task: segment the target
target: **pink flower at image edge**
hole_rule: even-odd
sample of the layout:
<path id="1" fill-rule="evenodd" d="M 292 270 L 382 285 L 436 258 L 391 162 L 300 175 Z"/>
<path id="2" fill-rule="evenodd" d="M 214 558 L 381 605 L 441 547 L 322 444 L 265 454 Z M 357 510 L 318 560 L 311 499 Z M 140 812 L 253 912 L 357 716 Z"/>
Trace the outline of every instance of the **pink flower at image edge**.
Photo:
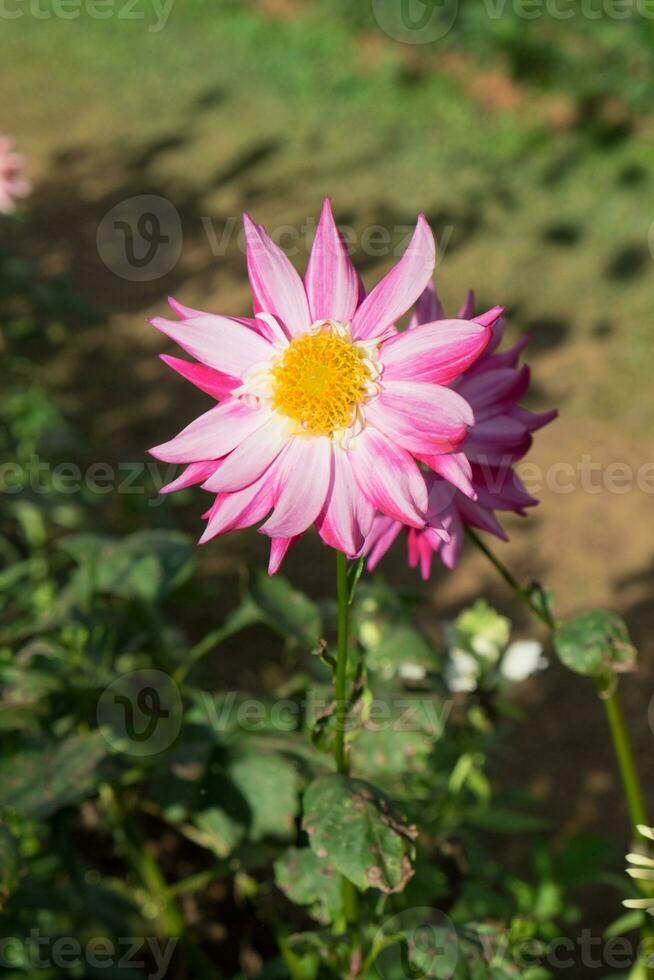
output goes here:
<path id="1" fill-rule="evenodd" d="M 450 385 L 476 362 L 492 338 L 491 327 L 502 312 L 498 307 L 484 317 L 419 322 L 400 334 L 395 323 L 419 299 L 431 281 L 435 263 L 435 242 L 426 220 L 420 215 L 412 240 L 400 261 L 367 296 L 333 218 L 330 203 L 325 201 L 304 280 L 262 227 L 245 216 L 247 263 L 253 298 L 253 317 L 231 317 L 200 312 L 170 301 L 180 320 L 154 318 L 152 324 L 194 358 L 194 362 L 163 355 L 163 361 L 219 403 L 184 428 L 176 437 L 150 451 L 160 461 L 187 464 L 183 473 L 162 491 L 169 492 L 199 483 L 214 496 L 202 542 L 228 531 L 255 525 L 272 539 L 269 572 L 276 572 L 291 542 L 314 524 L 324 542 L 351 557 L 360 554 L 377 514 L 418 530 L 425 528 L 430 499 L 425 467 L 436 467 L 443 478 L 472 493 L 461 448 L 475 420 L 468 400 Z M 449 533 L 433 518 L 429 529 L 447 541 Z"/>
<path id="2" fill-rule="evenodd" d="M 30 181 L 25 177 L 23 157 L 12 151 L 10 140 L 5 136 L 0 135 L 0 213 L 10 214 L 16 210 L 16 201 L 29 195 L 32 189 Z"/>

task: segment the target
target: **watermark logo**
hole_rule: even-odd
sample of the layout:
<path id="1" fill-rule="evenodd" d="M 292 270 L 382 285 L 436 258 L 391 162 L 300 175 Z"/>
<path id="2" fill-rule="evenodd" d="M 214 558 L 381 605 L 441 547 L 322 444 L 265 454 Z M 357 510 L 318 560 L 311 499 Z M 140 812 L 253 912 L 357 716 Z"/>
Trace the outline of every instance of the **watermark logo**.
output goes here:
<path id="1" fill-rule="evenodd" d="M 151 668 L 134 671 L 119 678 L 106 688 L 98 702 L 97 714 L 98 724 L 105 738 L 117 751 L 138 757 L 150 756 L 166 750 L 174 741 L 180 731 L 183 711 L 179 688 L 166 673 Z"/>
<path id="2" fill-rule="evenodd" d="M 385 980 L 450 980 L 454 975 L 459 957 L 459 943 L 456 930 L 447 915 L 435 909 L 427 907 L 408 909 L 385 921 L 375 938 L 375 947 L 382 949 L 374 962 L 378 975 Z"/>
<path id="3" fill-rule="evenodd" d="M 118 277 L 129 281 L 146 282 L 161 278 L 173 269 L 180 257 L 183 238 L 180 216 L 172 203 L 164 198 L 156 195 L 139 195 L 125 200 L 116 205 L 104 216 L 98 227 L 96 241 L 99 255 L 104 264 Z"/>
<path id="4" fill-rule="evenodd" d="M 408 44 L 427 44 L 441 39 L 447 35 L 453 27 L 458 16 L 459 0 L 373 0 L 372 5 L 373 13 L 381 29 L 392 39 Z"/>

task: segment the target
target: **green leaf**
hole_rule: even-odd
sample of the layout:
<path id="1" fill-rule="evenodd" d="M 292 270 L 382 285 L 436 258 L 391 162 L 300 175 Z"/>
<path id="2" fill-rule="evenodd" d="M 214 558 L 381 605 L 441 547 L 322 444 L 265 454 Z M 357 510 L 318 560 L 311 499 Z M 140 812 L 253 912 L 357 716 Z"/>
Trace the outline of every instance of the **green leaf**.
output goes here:
<path id="1" fill-rule="evenodd" d="M 316 647 L 321 637 L 322 627 L 320 614 L 315 604 L 305 595 L 292 587 L 288 581 L 278 576 L 271 577 L 262 572 L 257 572 L 249 589 L 249 596 L 259 610 L 262 620 L 281 635 L 306 647 Z"/>
<path id="2" fill-rule="evenodd" d="M 412 677 L 422 678 L 430 670 L 434 670 L 437 663 L 433 650 L 423 634 L 413 623 L 408 605 L 381 581 L 363 584 L 357 592 L 353 618 L 356 624 L 359 640 L 365 651 L 366 668 L 385 680 L 391 680 L 408 670 Z"/>
<path id="3" fill-rule="evenodd" d="M 319 858 L 309 847 L 301 848 L 291 847 L 274 863 L 275 877 L 278 886 L 292 902 L 299 905 L 308 906 L 311 916 L 324 925 L 329 925 L 340 912 L 342 900 L 339 875 L 327 861 Z"/>
<path id="4" fill-rule="evenodd" d="M 312 782 L 305 793 L 303 826 L 309 836 L 311 846 L 317 857 L 327 860 L 362 891 L 374 886 L 385 893 L 400 892 L 414 872 L 411 863 L 417 831 L 405 821 L 385 795 L 367 782 L 336 774 L 321 777 Z"/>
<path id="5" fill-rule="evenodd" d="M 556 651 L 563 664 L 571 670 L 582 675 L 600 678 L 608 674 L 629 671 L 634 668 L 637 652 L 630 639 L 626 625 L 619 615 L 605 611 L 597 610 L 580 614 L 559 627 L 554 634 L 554 643 Z"/>
<path id="6" fill-rule="evenodd" d="M 20 859 L 16 842 L 9 830 L 4 826 L 0 826 L 0 910 L 2 910 L 5 902 L 17 886 L 20 872 Z"/>
<path id="7" fill-rule="evenodd" d="M 195 567 L 195 552 L 188 536 L 176 531 L 154 530 L 138 532 L 120 540 L 91 534 L 72 535 L 63 540 L 62 547 L 79 566 L 71 584 L 74 593 L 84 600 L 97 593 L 114 595 L 124 599 L 135 598 L 150 602 L 163 597 L 190 577 Z"/>
<path id="8" fill-rule="evenodd" d="M 640 930 L 645 922 L 646 914 L 643 910 L 629 910 L 620 916 L 607 927 L 604 932 L 604 938 L 608 940 L 625 934 L 634 930 Z"/>
<path id="9" fill-rule="evenodd" d="M 298 811 L 298 790 L 296 769 L 282 757 L 257 751 L 246 751 L 224 761 L 213 762 L 199 792 L 196 811 L 191 818 L 193 826 L 200 832 L 195 839 L 220 857 L 227 857 L 244 839 L 255 843 L 268 838 L 288 841 L 293 836 L 295 817 Z"/>
<path id="10" fill-rule="evenodd" d="M 357 586 L 365 567 L 366 560 L 366 556 L 362 555 L 356 562 L 351 563 L 348 567 L 348 604 L 351 605 L 354 600 Z"/>
<path id="11" fill-rule="evenodd" d="M 102 735 L 98 732 L 83 736 L 73 736 L 61 742 L 37 742 L 0 761 L 0 810 L 6 808 L 28 817 L 39 818 L 45 817 L 70 804 L 75 803 L 93 794 L 99 777 L 98 769 L 107 754 L 108 746 Z"/>

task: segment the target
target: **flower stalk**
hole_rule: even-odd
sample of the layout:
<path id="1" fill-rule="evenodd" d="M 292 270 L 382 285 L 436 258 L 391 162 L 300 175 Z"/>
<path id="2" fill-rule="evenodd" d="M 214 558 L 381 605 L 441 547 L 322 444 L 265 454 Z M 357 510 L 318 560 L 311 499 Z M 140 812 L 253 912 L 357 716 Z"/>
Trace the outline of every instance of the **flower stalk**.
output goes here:
<path id="1" fill-rule="evenodd" d="M 632 833 L 635 840 L 639 838 L 639 827 L 648 823 L 643 791 L 628 729 L 626 725 L 621 701 L 616 686 L 607 687 L 606 682 L 598 680 L 596 684 L 598 694 L 604 705 L 610 732 L 621 778 L 624 796 L 627 805 Z M 546 603 L 540 605 L 535 602 L 532 593 L 521 586 L 510 571 L 487 544 L 468 526 L 465 533 L 487 558 L 527 609 L 553 633 L 559 625 Z M 652 927 L 645 923 L 641 931 L 646 948 L 650 948 L 652 940 Z M 654 969 L 647 960 L 645 964 L 645 976 L 650 980 L 654 980 Z"/>
<path id="2" fill-rule="evenodd" d="M 638 837 L 638 825 L 648 824 L 642 788 L 620 698 L 616 689 L 608 690 L 605 684 L 597 682 L 598 693 L 604 704 L 610 731 L 618 764 L 634 837 Z M 479 536 L 475 531 L 468 526 L 465 533 L 486 556 L 504 580 L 511 588 L 526 608 L 552 632 L 556 631 L 558 623 L 546 605 L 541 606 L 536 603 L 529 591 L 524 589 L 493 551 Z"/>
<path id="3" fill-rule="evenodd" d="M 347 776 L 350 770 L 349 757 L 345 740 L 347 719 L 347 668 L 349 645 L 349 606 L 350 596 L 347 559 L 342 552 L 336 551 L 337 571 L 337 593 L 338 613 L 337 656 L 335 674 L 336 724 L 336 735 L 334 755 L 337 771 L 341 774 Z M 341 893 L 345 923 L 356 926 L 358 920 L 358 897 L 355 885 L 342 875 L 341 882 Z"/>

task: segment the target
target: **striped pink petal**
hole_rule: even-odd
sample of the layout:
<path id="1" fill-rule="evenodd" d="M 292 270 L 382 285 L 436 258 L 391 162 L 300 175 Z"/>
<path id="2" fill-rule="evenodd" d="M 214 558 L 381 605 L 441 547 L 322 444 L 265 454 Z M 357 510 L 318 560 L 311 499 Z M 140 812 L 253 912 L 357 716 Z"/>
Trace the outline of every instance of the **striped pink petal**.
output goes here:
<path id="1" fill-rule="evenodd" d="M 240 442 L 266 422 L 271 417 L 268 410 L 253 410 L 242 402 L 232 399 L 228 399 L 210 410 L 192 422 L 173 439 L 150 450 L 151 455 L 166 462 L 177 463 L 197 462 L 217 459 L 232 451 Z"/>
<path id="2" fill-rule="evenodd" d="M 208 521 L 207 526 L 200 540 L 201 544 L 222 533 L 240 528 L 252 526 L 262 520 L 270 510 L 272 505 L 272 488 L 265 475 L 259 480 L 242 490 L 228 494 L 222 494 L 218 496 L 208 514 Z"/>
<path id="3" fill-rule="evenodd" d="M 412 453 L 431 455 L 454 452 L 467 436 L 469 427 L 474 423 L 474 417 L 469 405 L 457 392 L 441 386 L 422 382 L 393 382 L 386 383 L 381 394 L 367 407 L 367 417 L 371 424 Z"/>
<path id="4" fill-rule="evenodd" d="M 216 459 L 212 461 L 191 463 L 185 469 L 176 479 L 161 488 L 159 492 L 163 494 L 169 493 L 201 483 L 217 469 L 220 464 Z"/>
<path id="5" fill-rule="evenodd" d="M 374 506 L 384 514 L 409 525 L 420 527 L 424 525 L 424 515 L 427 505 L 427 490 L 423 476 L 411 456 L 383 434 L 369 426 L 357 438 L 353 447 L 349 452 L 349 459 L 358 485 Z"/>
<path id="6" fill-rule="evenodd" d="M 403 315 L 419 297 L 432 276 L 435 264 L 435 245 L 432 232 L 424 216 L 420 214 L 413 237 L 402 258 L 362 302 L 352 320 L 353 336 L 357 339 L 365 339 L 381 335 Z"/>
<path id="7" fill-rule="evenodd" d="M 218 493 L 239 490 L 257 480 L 271 465 L 289 440 L 287 420 L 271 415 L 263 425 L 249 435 L 225 458 L 220 467 L 203 486 L 205 490 Z"/>
<path id="8" fill-rule="evenodd" d="M 286 255 L 268 236 L 262 226 L 254 224 L 247 213 L 244 217 L 248 271 L 254 300 L 255 310 L 272 314 L 283 324 L 289 337 L 304 332 L 310 327 L 311 321 L 307 297 L 302 280 Z"/>
<path id="9" fill-rule="evenodd" d="M 402 523 L 386 516 L 378 515 L 375 519 L 370 533 L 365 542 L 364 552 L 367 556 L 367 566 L 369 571 L 373 571 L 381 559 L 392 545 L 404 527 Z"/>
<path id="10" fill-rule="evenodd" d="M 432 469 L 450 484 L 472 499 L 476 499 L 476 492 L 472 484 L 472 467 L 464 452 L 445 454 L 427 456 L 420 456 L 420 460 Z"/>
<path id="11" fill-rule="evenodd" d="M 240 378 L 253 366 L 268 363 L 275 354 L 275 350 L 268 341 L 258 334 L 231 318 L 208 314 L 178 322 L 156 317 L 151 320 L 152 325 L 175 341 L 181 347 L 202 363 L 229 375 Z"/>
<path id="12" fill-rule="evenodd" d="M 384 368 L 384 382 L 398 380 L 426 381 L 444 385 L 448 384 L 474 363 L 487 346 L 491 335 L 489 329 L 472 321 L 460 320 L 441 320 L 419 326 L 414 329 L 405 331 L 389 339 L 381 346 L 380 355 Z"/>
<path id="13" fill-rule="evenodd" d="M 305 279 L 306 292 L 313 321 L 328 319 L 350 323 L 359 302 L 359 279 L 351 260 L 345 243 L 334 221 L 330 201 L 326 198 L 308 264 Z"/>
<path id="14" fill-rule="evenodd" d="M 161 360 L 168 366 L 194 385 L 194 386 L 218 400 L 228 397 L 232 390 L 240 385 L 239 379 L 229 375 L 203 364 L 191 362 L 168 355 L 160 355 Z"/>
<path id="15" fill-rule="evenodd" d="M 272 538 L 270 546 L 270 555 L 268 567 L 268 574 L 271 576 L 277 573 L 291 545 L 296 541 L 298 536 L 287 538 Z"/>
<path id="16" fill-rule="evenodd" d="M 321 537 L 326 544 L 341 551 L 352 558 L 360 551 L 374 515 L 374 509 L 368 508 L 368 518 L 365 522 L 367 526 L 361 527 L 359 509 L 356 501 L 361 498 L 361 492 L 354 477 L 346 452 L 338 447 L 333 448 L 333 467 L 331 484 L 326 504 L 318 518 L 317 525 Z"/>
<path id="17" fill-rule="evenodd" d="M 330 485 L 332 470 L 332 456 L 330 440 L 325 437 L 309 438 L 299 436 L 292 439 L 275 462 L 272 477 L 274 511 L 261 530 L 271 537 L 292 537 L 302 533 L 315 521 L 324 505 Z"/>

